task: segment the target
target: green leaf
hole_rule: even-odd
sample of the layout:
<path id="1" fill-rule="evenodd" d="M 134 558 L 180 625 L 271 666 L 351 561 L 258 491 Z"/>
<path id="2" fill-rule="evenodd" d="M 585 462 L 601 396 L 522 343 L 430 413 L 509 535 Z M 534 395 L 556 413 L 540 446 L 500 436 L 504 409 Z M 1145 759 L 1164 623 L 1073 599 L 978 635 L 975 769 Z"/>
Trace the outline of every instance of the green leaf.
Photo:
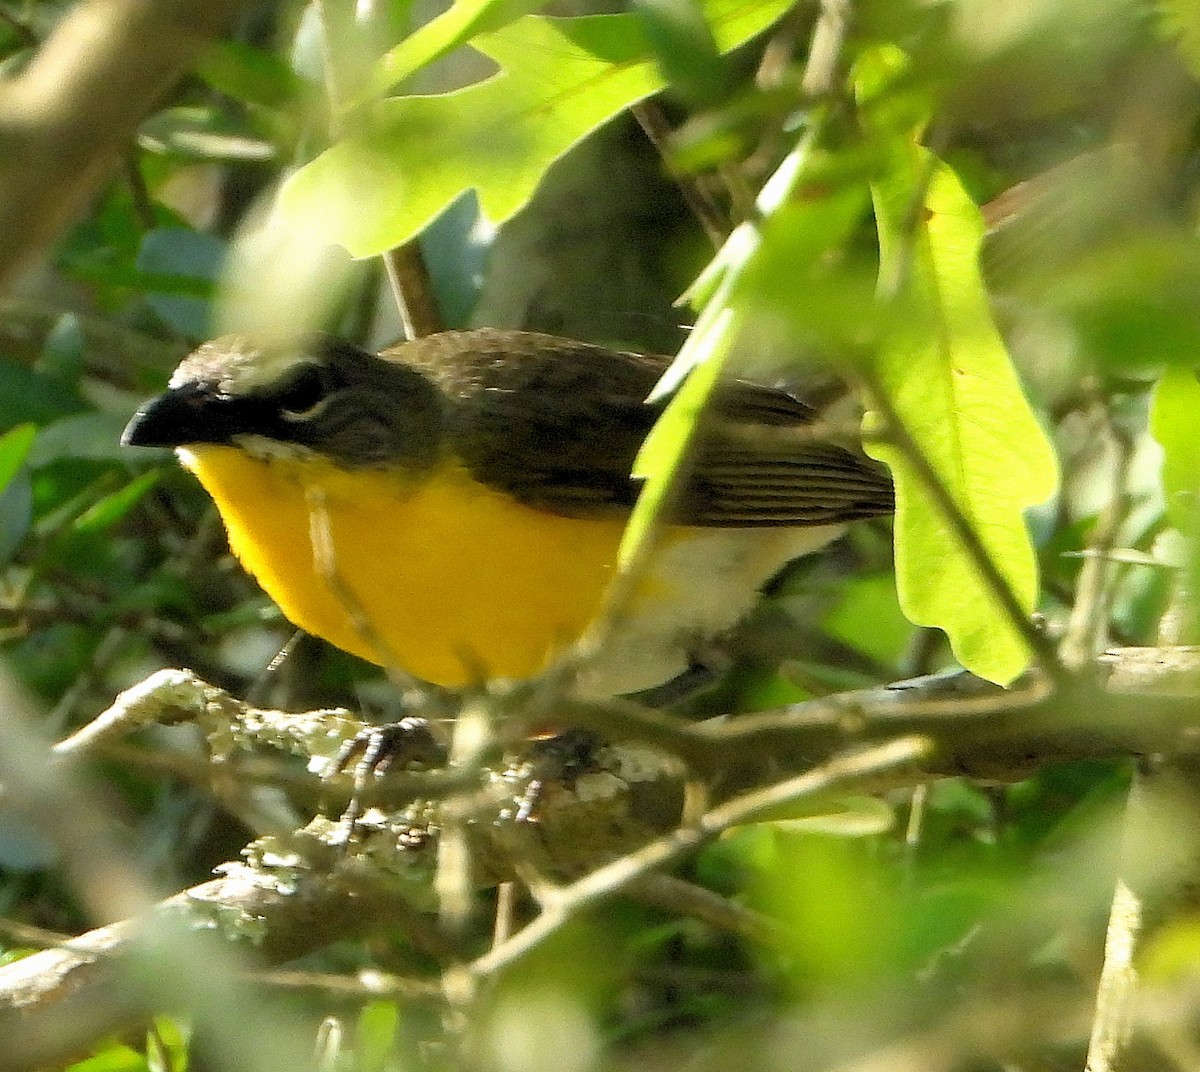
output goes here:
<path id="1" fill-rule="evenodd" d="M 1200 7 L 1192 0 L 1158 0 L 1153 9 L 1157 17 L 1158 27 L 1163 36 L 1174 41 L 1183 60 L 1193 75 L 1200 74 Z"/>
<path id="2" fill-rule="evenodd" d="M 645 21 L 646 32 L 665 77 L 675 92 L 692 104 L 701 107 L 712 104 L 729 91 L 729 73 L 722 61 L 708 25 L 704 19 L 702 9 L 692 0 L 633 0 L 633 8 Z"/>
<path id="3" fill-rule="evenodd" d="M 60 459 L 76 460 L 84 458 L 96 460 L 128 461 L 131 456 L 129 449 L 120 445 L 121 433 L 131 414 L 103 411 L 91 411 L 66 417 L 49 424 L 41 430 L 36 443 L 28 458 L 29 465 L 35 470 Z"/>
<path id="4" fill-rule="evenodd" d="M 876 266 L 874 258 L 852 251 L 852 238 L 867 217 L 870 201 L 866 174 L 843 179 L 843 185 L 827 187 L 816 177 L 805 180 L 816 193 L 789 201 L 761 224 L 761 245 L 738 290 L 768 324 L 779 323 L 783 329 L 772 348 L 783 360 L 794 361 L 797 352 L 820 355 L 825 361 L 856 352 L 874 337 L 874 297 Z"/>
<path id="5" fill-rule="evenodd" d="M 31 423 L 25 423 L 9 430 L 0 437 L 0 491 L 7 487 L 26 460 L 37 434 L 37 427 Z"/>
<path id="6" fill-rule="evenodd" d="M 85 366 L 85 339 L 78 317 L 72 313 L 63 313 L 43 341 L 42 351 L 34 365 L 35 371 L 59 381 L 72 388 L 78 385 Z"/>
<path id="7" fill-rule="evenodd" d="M 151 470 L 134 479 L 117 491 L 105 496 L 90 507 L 74 521 L 71 527 L 73 532 L 82 533 L 102 531 L 110 527 L 126 515 L 136 504 L 161 478 L 161 470 Z"/>
<path id="8" fill-rule="evenodd" d="M 29 530 L 33 516 L 33 497 L 32 486 L 28 470 L 20 468 L 0 492 L 0 563 L 8 561 Z"/>
<path id="9" fill-rule="evenodd" d="M 466 43 L 477 34 L 497 30 L 518 18 L 543 6 L 546 0 L 456 0 L 450 8 L 420 27 L 379 59 L 359 100 L 368 100 L 386 93 L 389 88 L 402 82 L 424 67 Z"/>
<path id="10" fill-rule="evenodd" d="M 394 1001 L 375 1001 L 364 1006 L 359 1015 L 356 1027 L 356 1045 L 354 1049 L 354 1072 L 382 1072 L 389 1067 L 389 1058 L 394 1049 L 400 1019 L 398 1007 Z"/>
<path id="11" fill-rule="evenodd" d="M 633 14 L 558 19 L 527 16 L 502 29 L 472 38 L 472 46 L 501 65 L 502 73 L 462 90 L 437 96 L 414 96 L 384 100 L 365 110 L 362 127 L 293 175 L 281 189 L 276 210 L 284 226 L 320 230 L 323 239 L 343 245 L 357 258 L 378 254 L 412 238 L 465 189 L 477 188 L 482 213 L 494 223 L 504 222 L 526 204 L 549 166 L 579 140 L 627 106 L 663 88 L 664 79 L 654 64 L 642 21 Z M 769 26 L 789 5 L 783 0 L 708 0 L 704 7 L 720 50 L 729 50 Z"/>
<path id="12" fill-rule="evenodd" d="M 1200 423 L 1195 419 L 1200 406 L 1200 384 L 1193 369 L 1169 368 L 1156 386 L 1149 417 L 1150 432 L 1163 449 L 1161 477 L 1167 515 L 1171 523 L 1186 539 L 1189 552 L 1184 558 L 1190 591 L 1195 592 L 1200 576 L 1200 453 Z M 1182 622 L 1176 632 L 1188 636 L 1195 635 L 1198 606 L 1193 598 L 1184 605 L 1187 617 L 1186 628 Z"/>
<path id="13" fill-rule="evenodd" d="M 32 493 L 27 471 L 24 467 L 37 433 L 36 425 L 29 423 L 17 426 L 0 437 L 0 562 L 7 561 L 28 530 L 32 519 Z"/>
<path id="14" fill-rule="evenodd" d="M 679 355 L 679 360 L 694 368 L 654 426 L 637 454 L 632 475 L 647 480 L 624 531 L 618 555 L 618 568 L 624 570 L 629 568 L 652 531 L 673 485 L 673 476 L 685 457 L 688 444 L 699 416 L 716 386 L 739 329 L 741 317 L 731 308 L 713 303 L 716 314 L 709 323 L 698 323 Z"/>
<path id="15" fill-rule="evenodd" d="M 55 378 L 14 361 L 0 360 L 0 428 L 10 429 L 24 422 L 43 424 L 69 413 L 79 411 L 84 404 L 74 389 Z"/>
<path id="16" fill-rule="evenodd" d="M 114 1043 L 93 1056 L 73 1064 L 69 1066 L 68 1072 L 149 1072 L 149 1066 L 146 1058 L 128 1046 Z"/>
<path id="17" fill-rule="evenodd" d="M 903 138 L 897 142 L 890 173 L 872 184 L 879 233 L 881 288 L 892 286 L 875 372 L 899 417 L 972 528 L 1022 608 L 1032 613 L 1038 589 L 1036 559 L 1023 517 L 1023 509 L 1046 500 L 1057 486 L 1057 468 L 1053 450 L 1023 395 L 1002 340 L 993 321 L 977 259 L 984 231 L 981 215 L 952 171 L 922 148 Z M 1006 685 L 1029 665 L 1029 650 L 903 451 L 890 443 L 876 442 L 868 451 L 891 467 L 897 488 L 896 544 L 897 584 L 901 605 L 911 621 L 944 629 L 958 658 L 971 672 Z"/>
<path id="18" fill-rule="evenodd" d="M 1200 534 L 1200 424 L 1195 417 L 1200 411 L 1200 382 L 1192 369 L 1172 368 L 1167 370 L 1155 388 L 1149 420 L 1150 432 L 1163 449 L 1162 480 L 1166 510 L 1172 525 L 1184 534 L 1194 537 Z"/>
<path id="19" fill-rule="evenodd" d="M 898 606 L 894 581 L 889 574 L 855 577 L 837 589 L 838 600 L 825 616 L 822 625 L 824 631 L 863 652 L 883 665 L 897 664 L 911 642 L 914 629 Z"/>
<path id="20" fill-rule="evenodd" d="M 234 41 L 221 41 L 208 49 L 197 65 L 197 74 L 216 90 L 245 103 L 271 108 L 277 108 L 285 105 L 305 91 L 305 84 L 280 57 L 242 42 Z"/>
<path id="21" fill-rule="evenodd" d="M 226 243 L 210 235 L 183 228 L 158 228 L 146 233 L 137 255 L 137 270 L 150 275 L 183 282 L 202 281 L 211 285 L 220 275 L 227 251 Z M 198 340 L 210 335 L 211 303 L 200 298 L 180 296 L 155 289 L 146 294 L 147 304 L 168 324 L 186 337 Z"/>
<path id="22" fill-rule="evenodd" d="M 806 134 L 770 177 L 755 202 L 760 218 L 743 222 L 734 230 L 688 292 L 689 300 L 703 305 L 693 329 L 676 358 L 650 396 L 654 400 L 675 394 L 641 447 L 632 474 L 646 481 L 623 535 L 617 561 L 621 569 L 629 569 L 662 510 L 700 414 L 720 378 L 741 328 L 747 319 L 762 250 L 764 233 L 777 217 L 788 212 L 814 158 L 815 135 Z M 795 256 L 788 269 L 795 281 L 826 255 L 831 243 L 844 238 L 863 210 L 851 197 L 848 204 L 810 199 L 805 210 L 811 233 L 791 248 Z"/>

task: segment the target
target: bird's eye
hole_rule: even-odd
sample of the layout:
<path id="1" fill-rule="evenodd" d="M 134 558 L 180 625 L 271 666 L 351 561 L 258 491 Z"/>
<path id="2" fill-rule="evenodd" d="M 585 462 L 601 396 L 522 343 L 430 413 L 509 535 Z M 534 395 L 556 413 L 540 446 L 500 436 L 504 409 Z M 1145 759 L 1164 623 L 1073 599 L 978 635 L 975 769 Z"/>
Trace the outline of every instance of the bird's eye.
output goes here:
<path id="1" fill-rule="evenodd" d="M 275 392 L 275 400 L 283 416 L 290 419 L 301 419 L 313 416 L 326 400 L 326 387 L 319 369 L 313 365 L 304 365 L 295 371 Z"/>

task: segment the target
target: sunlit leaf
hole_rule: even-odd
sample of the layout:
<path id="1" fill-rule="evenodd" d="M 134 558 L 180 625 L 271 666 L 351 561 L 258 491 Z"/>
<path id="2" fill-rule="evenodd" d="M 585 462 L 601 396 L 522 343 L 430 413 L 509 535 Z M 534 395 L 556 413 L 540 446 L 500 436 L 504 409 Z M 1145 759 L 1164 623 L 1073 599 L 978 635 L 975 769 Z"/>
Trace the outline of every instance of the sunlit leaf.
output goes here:
<path id="1" fill-rule="evenodd" d="M 25 462 L 37 434 L 36 426 L 31 423 L 25 423 L 9 430 L 0 437 L 0 491 L 5 488 Z"/>
<path id="2" fill-rule="evenodd" d="M 1162 480 L 1167 512 L 1172 524 L 1183 533 L 1195 536 L 1200 532 L 1200 422 L 1196 419 L 1200 410 L 1200 382 L 1193 370 L 1174 368 L 1167 370 L 1156 386 L 1150 416 L 1150 431 L 1163 449 Z"/>
<path id="3" fill-rule="evenodd" d="M 912 142 L 899 142 L 890 173 L 873 184 L 881 254 L 881 286 L 895 285 L 874 371 L 898 415 L 1023 608 L 1032 612 L 1038 591 L 1036 559 L 1022 511 L 1050 497 L 1057 483 L 1055 454 L 1023 395 L 991 313 L 977 261 L 984 230 L 980 214 L 952 171 Z M 897 486 L 896 548 L 897 584 L 902 607 L 913 622 L 943 628 L 963 666 L 991 680 L 1007 684 L 1029 664 L 1029 650 L 903 450 L 891 443 L 874 442 L 868 451 L 891 467 Z"/>
<path id="4" fill-rule="evenodd" d="M 378 61 L 362 94 L 364 100 L 383 94 L 391 87 L 403 81 L 428 64 L 466 43 L 477 34 L 498 29 L 520 17 L 544 6 L 545 0 L 457 0 L 448 9 L 421 26 L 388 52 Z"/>
<path id="5" fill-rule="evenodd" d="M 1188 551 L 1183 557 L 1193 592 L 1200 574 L 1200 429 L 1196 416 L 1200 409 L 1200 386 L 1194 369 L 1172 368 L 1167 370 L 1156 387 L 1150 414 L 1150 431 L 1163 449 L 1161 477 L 1167 515 L 1172 525 L 1184 536 Z M 1187 607 L 1191 630 L 1179 629 L 1180 634 L 1193 632 L 1197 617 L 1197 609 L 1192 601 Z"/>
<path id="6" fill-rule="evenodd" d="M 150 1072 L 150 1067 L 145 1057 L 130 1047 L 114 1043 L 91 1057 L 70 1065 L 69 1072 Z"/>
<path id="7" fill-rule="evenodd" d="M 382 100 L 367 110 L 360 129 L 293 175 L 279 192 L 278 211 L 285 226 L 311 231 L 361 257 L 383 252 L 410 239 L 464 190 L 476 188 L 483 214 L 496 224 L 508 219 L 529 200 L 547 168 L 581 138 L 629 105 L 664 87 L 639 17 L 624 14 L 560 19 L 527 16 L 502 29 L 474 37 L 471 45 L 501 65 L 501 73 L 463 90 L 438 96 L 414 96 Z M 708 0 L 704 7 L 719 48 L 729 50 L 769 26 L 789 5 L 780 0 Z"/>

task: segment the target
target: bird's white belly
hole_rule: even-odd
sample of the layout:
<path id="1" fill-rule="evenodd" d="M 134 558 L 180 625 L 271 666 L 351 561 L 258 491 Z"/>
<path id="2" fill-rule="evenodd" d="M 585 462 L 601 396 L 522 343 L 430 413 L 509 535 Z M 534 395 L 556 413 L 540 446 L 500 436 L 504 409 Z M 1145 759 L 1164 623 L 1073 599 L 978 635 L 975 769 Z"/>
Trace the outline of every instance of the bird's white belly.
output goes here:
<path id="1" fill-rule="evenodd" d="M 791 560 L 821 548 L 844 531 L 842 524 L 816 527 L 741 529 L 697 529 L 654 553 L 646 569 L 653 582 L 645 584 L 618 620 L 600 651 L 578 676 L 576 688 L 580 695 L 596 699 L 660 686 L 687 670 L 706 642 L 730 629 L 753 608 L 762 587 Z"/>

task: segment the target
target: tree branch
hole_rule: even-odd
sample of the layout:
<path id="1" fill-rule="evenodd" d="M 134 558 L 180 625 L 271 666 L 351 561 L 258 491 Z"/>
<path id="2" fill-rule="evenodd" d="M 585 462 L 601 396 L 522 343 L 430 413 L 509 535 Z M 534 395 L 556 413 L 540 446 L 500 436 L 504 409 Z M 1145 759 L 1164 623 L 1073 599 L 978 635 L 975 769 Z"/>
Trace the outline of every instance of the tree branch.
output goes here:
<path id="1" fill-rule="evenodd" d="M 1118 649 L 1103 656 L 1082 686 L 1057 690 L 1039 673 L 1008 691 L 963 673 L 927 677 L 758 714 L 671 726 L 669 717 L 628 704 L 564 703 L 557 713 L 565 723 L 586 723 L 629 741 L 599 748 L 588 770 L 542 794 L 532 823 L 515 819 L 530 767 L 523 758 L 481 772 L 472 789 L 476 821 L 464 828 L 477 884 L 493 884 L 517 873 L 530 877 L 544 907 L 539 919 L 470 965 L 478 980 L 512 963 L 588 906 L 620 894 L 644 896 L 648 877 L 734 824 L 756 821 L 780 803 L 818 811 L 842 794 L 920 783 L 937 776 L 962 774 L 1006 780 L 1022 778 L 1055 761 L 1158 753 L 1192 755 L 1200 751 L 1200 648 Z M 223 878 L 164 901 L 149 914 L 255 946 L 259 960 L 277 964 L 329 942 L 399 925 L 422 943 L 431 929 L 440 811 L 436 798 L 470 789 L 450 771 L 384 778 L 369 795 L 375 803 L 403 801 L 400 812 L 373 812 L 361 821 L 349 851 L 333 847 L 339 823 L 321 816 L 290 838 L 268 838 L 251 846 L 248 864 L 227 865 Z M 78 1043 L 145 1015 L 149 1000 L 119 973 L 144 924 L 120 923 L 0 968 L 0 1036 L 7 1041 L 0 1069 L 49 1064 Z M 94 723 L 56 746 L 59 763 L 89 755 L 142 725 L 195 719 L 224 757 L 254 742 L 317 758 L 328 756 L 361 724 L 342 711 L 290 715 L 253 708 L 183 671 L 163 671 L 126 694 Z M 687 755 L 691 777 L 707 776 L 714 802 L 693 822 L 680 826 L 686 777 L 679 755 Z M 519 691 L 473 702 L 512 703 Z M 727 919 L 727 926 L 755 926 L 753 921 Z"/>
<path id="2" fill-rule="evenodd" d="M 139 124 L 196 57 L 206 42 L 220 32 L 235 14 L 248 5 L 247 0 L 91 0 L 76 7 L 62 22 L 19 77 L 6 81 L 0 89 L 0 253 L 0 288 L 4 287 L 35 253 L 54 242 L 76 217 L 86 202 L 119 167 Z"/>

